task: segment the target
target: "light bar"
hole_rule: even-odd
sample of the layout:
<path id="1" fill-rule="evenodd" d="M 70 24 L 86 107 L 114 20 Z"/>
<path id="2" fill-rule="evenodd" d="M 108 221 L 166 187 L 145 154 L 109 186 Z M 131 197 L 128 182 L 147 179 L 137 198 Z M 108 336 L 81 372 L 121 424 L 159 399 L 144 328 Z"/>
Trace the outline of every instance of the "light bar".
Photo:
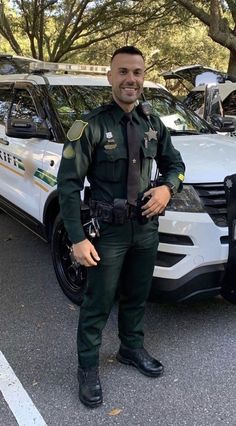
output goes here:
<path id="1" fill-rule="evenodd" d="M 30 63 L 30 71 L 33 72 L 43 72 L 41 73 L 50 72 L 68 72 L 81 73 L 102 74 L 106 74 L 109 68 L 109 67 L 105 66 L 95 65 L 73 64 L 65 63 L 61 63 L 45 62 L 42 61 L 38 62 L 34 62 Z"/>

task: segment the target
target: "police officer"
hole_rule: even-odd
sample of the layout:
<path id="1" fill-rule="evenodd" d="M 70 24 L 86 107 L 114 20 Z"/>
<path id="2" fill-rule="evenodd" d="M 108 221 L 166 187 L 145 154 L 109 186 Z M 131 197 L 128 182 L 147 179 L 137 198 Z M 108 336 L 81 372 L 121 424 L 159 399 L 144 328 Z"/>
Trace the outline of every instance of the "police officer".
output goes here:
<path id="1" fill-rule="evenodd" d="M 78 362 L 79 398 L 87 407 L 96 407 L 102 403 L 102 391 L 99 376 L 99 348 L 101 344 L 102 332 L 114 302 L 119 282 L 119 303 L 118 322 L 119 336 L 121 343 L 117 356 L 119 362 L 136 367 L 142 373 L 151 377 L 158 377 L 163 371 L 163 366 L 144 349 L 144 340 L 143 325 L 145 302 L 149 294 L 158 244 L 158 215 L 163 212 L 173 193 L 181 189 L 184 171 L 184 165 L 179 153 L 172 145 L 169 133 L 156 114 L 149 116 L 137 102 L 143 90 L 144 74 L 144 60 L 142 52 L 133 46 L 125 46 L 115 51 L 112 57 L 108 80 L 112 87 L 113 100 L 111 104 L 100 107 L 85 116 L 84 120 L 77 120 L 68 132 L 68 140 L 65 144 L 58 176 L 58 184 L 61 212 L 69 237 L 73 244 L 73 253 L 78 262 L 87 267 L 87 289 L 80 311 L 77 340 L 78 350 Z M 96 217 L 100 225 L 100 237 L 92 241 L 86 238 L 80 217 L 81 193 L 86 175 L 91 187 L 91 215 Z M 162 185 L 150 187 L 152 163 L 155 159 L 162 178 Z"/>

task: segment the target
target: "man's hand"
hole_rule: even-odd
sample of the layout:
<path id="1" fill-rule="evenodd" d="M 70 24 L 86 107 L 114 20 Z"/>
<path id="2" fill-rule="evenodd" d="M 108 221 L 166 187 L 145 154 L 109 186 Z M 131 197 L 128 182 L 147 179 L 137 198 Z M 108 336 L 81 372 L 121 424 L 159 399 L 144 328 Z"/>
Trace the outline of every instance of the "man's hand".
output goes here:
<path id="1" fill-rule="evenodd" d="M 96 266 L 98 261 L 100 260 L 100 258 L 92 243 L 87 239 L 84 240 L 78 243 L 72 245 L 73 254 L 77 262 L 87 267 Z"/>
<path id="2" fill-rule="evenodd" d="M 165 209 L 171 197 L 170 188 L 166 185 L 162 185 L 160 186 L 155 188 L 151 188 L 151 189 L 145 192 L 143 197 L 150 197 L 149 201 L 144 205 L 142 207 L 143 213 L 141 214 L 145 216 L 148 218 L 158 214 L 161 214 Z"/>

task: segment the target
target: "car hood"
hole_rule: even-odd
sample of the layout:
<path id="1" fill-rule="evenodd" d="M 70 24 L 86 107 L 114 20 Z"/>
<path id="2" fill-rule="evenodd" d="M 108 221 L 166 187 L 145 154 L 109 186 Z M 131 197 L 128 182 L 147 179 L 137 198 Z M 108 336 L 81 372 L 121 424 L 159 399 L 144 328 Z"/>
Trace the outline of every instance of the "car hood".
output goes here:
<path id="1" fill-rule="evenodd" d="M 186 172 L 185 183 L 212 183 L 223 182 L 224 178 L 228 175 L 236 173 L 236 137 L 225 136 L 217 134 L 208 134 L 210 135 L 188 136 L 172 136 L 172 141 L 176 149 L 180 151 L 184 162 L 186 166 Z"/>
<path id="2" fill-rule="evenodd" d="M 180 67 L 173 70 L 161 73 L 165 80 L 176 79 L 185 80 L 191 83 L 193 87 L 195 87 L 201 84 L 216 83 L 214 84 L 226 82 L 224 80 L 229 80 L 235 82 L 236 78 L 235 76 L 230 76 L 227 74 L 209 67 L 206 67 L 202 65 L 187 65 L 189 66 Z"/>

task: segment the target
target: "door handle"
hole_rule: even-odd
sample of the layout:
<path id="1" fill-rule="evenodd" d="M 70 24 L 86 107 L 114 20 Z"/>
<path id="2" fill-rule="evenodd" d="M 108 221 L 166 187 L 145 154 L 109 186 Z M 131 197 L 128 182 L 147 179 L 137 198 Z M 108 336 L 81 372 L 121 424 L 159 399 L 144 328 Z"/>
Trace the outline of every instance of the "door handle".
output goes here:
<path id="1" fill-rule="evenodd" d="M 0 143 L 4 145 L 9 145 L 9 141 L 5 139 L 1 139 L 0 137 Z"/>

